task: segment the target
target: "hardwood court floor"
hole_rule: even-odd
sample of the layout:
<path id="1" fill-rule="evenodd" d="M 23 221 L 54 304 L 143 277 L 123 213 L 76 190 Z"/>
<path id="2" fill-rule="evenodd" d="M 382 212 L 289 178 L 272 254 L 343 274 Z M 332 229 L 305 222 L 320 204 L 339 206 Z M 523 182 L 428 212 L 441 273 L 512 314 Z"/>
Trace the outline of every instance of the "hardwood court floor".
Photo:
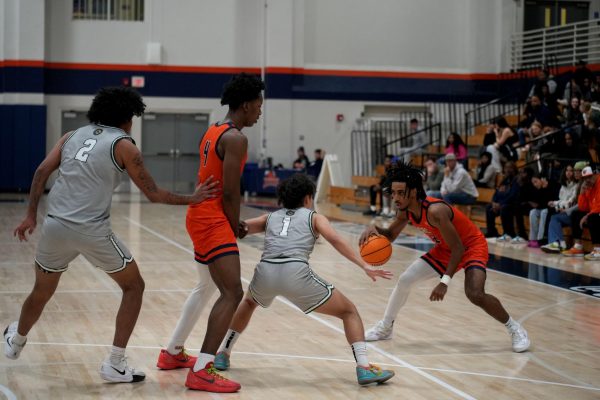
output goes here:
<path id="1" fill-rule="evenodd" d="M 111 344 L 120 291 L 110 278 L 79 257 L 63 276 L 57 292 L 28 338 L 28 343 L 19 360 L 12 361 L 0 356 L 0 397 L 26 399 L 140 398 L 257 399 L 564 399 L 600 399 L 600 299 L 495 271 L 488 272 L 488 291 L 498 296 L 515 319 L 523 321 L 533 342 L 530 353 L 513 354 L 505 328 L 467 301 L 462 290 L 462 272 L 455 278 L 443 303 L 430 303 L 428 297 L 436 281 L 429 281 L 417 286 L 398 316 L 393 340 L 374 343 L 369 350 L 371 361 L 395 370 L 397 375 L 387 384 L 375 387 L 359 387 L 356 383 L 353 358 L 338 320 L 314 313 L 307 317 L 283 301 L 275 301 L 269 310 L 258 309 L 247 331 L 240 337 L 232 357 L 232 368 L 226 375 L 243 383 L 240 393 L 222 396 L 186 390 L 183 385 L 187 371 L 158 371 L 155 366 L 158 350 L 166 344 L 188 293 L 196 281 L 196 270 L 184 224 L 185 207 L 154 205 L 124 197 L 114 202 L 112 216 L 114 230 L 133 252 L 146 282 L 144 304 L 128 350 L 130 364 L 146 371 L 147 377 L 144 383 L 115 385 L 102 382 L 97 371 Z M 33 285 L 32 259 L 39 232 L 25 245 L 12 238 L 12 231 L 25 213 L 26 203 L 0 203 L 0 324 L 3 328 L 17 317 L 22 303 Z M 372 283 L 363 273 L 336 253 L 329 244 L 320 239 L 311 260 L 314 270 L 341 290 L 356 304 L 367 328 L 380 318 L 396 280 Z M 263 237 L 255 236 L 240 241 L 243 283 L 247 285 L 260 254 Z M 394 245 L 393 259 L 385 266 L 397 276 L 422 252 Z M 209 310 L 207 306 L 186 346 L 194 350 L 200 346 Z M 344 235 L 355 244 L 360 226 L 335 223 Z M 261 214 L 260 210 L 243 206 L 243 217 Z M 593 270 L 589 263 L 581 271 Z M 357 222 L 367 222 L 358 215 Z"/>

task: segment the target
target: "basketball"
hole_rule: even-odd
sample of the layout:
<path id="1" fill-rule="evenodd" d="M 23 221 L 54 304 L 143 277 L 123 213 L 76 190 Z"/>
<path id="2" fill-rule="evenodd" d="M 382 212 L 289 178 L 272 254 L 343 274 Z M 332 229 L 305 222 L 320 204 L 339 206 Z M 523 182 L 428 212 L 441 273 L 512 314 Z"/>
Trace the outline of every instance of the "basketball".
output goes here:
<path id="1" fill-rule="evenodd" d="M 360 248 L 360 254 L 364 261 L 373 266 L 380 266 L 386 263 L 390 259 L 392 252 L 392 247 L 390 241 L 382 236 L 374 235 L 369 237 L 365 243 Z"/>

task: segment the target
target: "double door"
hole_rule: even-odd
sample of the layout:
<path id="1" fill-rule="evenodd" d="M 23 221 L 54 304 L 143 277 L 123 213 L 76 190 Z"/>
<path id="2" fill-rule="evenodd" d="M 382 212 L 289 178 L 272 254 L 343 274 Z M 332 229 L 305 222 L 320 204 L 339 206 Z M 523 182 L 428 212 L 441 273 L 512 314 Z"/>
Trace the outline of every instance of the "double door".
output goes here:
<path id="1" fill-rule="evenodd" d="M 169 190 L 181 193 L 191 193 L 195 189 L 199 158 L 198 147 L 201 139 L 208 127 L 209 116 L 205 114 L 181 114 L 149 113 L 143 115 L 142 134 L 142 151 L 146 166 L 159 186 Z"/>

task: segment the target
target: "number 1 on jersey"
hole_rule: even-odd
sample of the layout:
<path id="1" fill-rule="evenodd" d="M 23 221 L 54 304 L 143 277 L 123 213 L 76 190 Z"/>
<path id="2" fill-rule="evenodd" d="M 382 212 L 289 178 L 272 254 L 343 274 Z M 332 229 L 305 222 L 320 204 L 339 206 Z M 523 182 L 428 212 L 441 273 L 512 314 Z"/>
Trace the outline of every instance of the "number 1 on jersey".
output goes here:
<path id="1" fill-rule="evenodd" d="M 282 230 L 279 235 L 282 236 L 286 236 L 288 235 L 288 231 L 291 220 L 291 217 L 287 216 L 283 218 L 283 226 Z"/>

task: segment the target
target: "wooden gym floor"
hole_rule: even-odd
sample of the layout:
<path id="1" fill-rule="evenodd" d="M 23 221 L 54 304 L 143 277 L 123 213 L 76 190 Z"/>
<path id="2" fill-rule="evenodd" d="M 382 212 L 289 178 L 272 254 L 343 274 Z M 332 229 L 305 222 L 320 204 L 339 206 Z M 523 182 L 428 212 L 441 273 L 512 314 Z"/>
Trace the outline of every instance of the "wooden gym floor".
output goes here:
<path id="1" fill-rule="evenodd" d="M 137 196 L 117 196 L 113 205 L 113 229 L 134 254 L 146 283 L 145 301 L 127 352 L 130 364 L 147 372 L 145 383 L 112 385 L 101 380 L 97 370 L 110 347 L 120 292 L 111 279 L 79 257 L 62 277 L 58 290 L 28 337 L 28 344 L 16 362 L 0 356 L 0 398 L 15 399 L 159 398 L 238 399 L 542 399 L 600 399 L 600 264 L 545 255 L 538 251 L 490 243 L 494 270 L 489 270 L 487 290 L 499 297 L 511 315 L 525 324 L 532 341 L 531 352 L 513 354 L 505 328 L 467 301 L 462 289 L 462 272 L 456 277 L 443 303 L 432 303 L 427 299 L 436 281 L 428 281 L 416 287 L 397 318 L 393 340 L 374 343 L 368 350 L 372 362 L 395 370 L 397 375 L 386 385 L 360 388 L 356 382 L 353 357 L 338 320 L 314 313 L 306 316 L 282 299 L 267 310 L 259 309 L 232 354 L 232 369 L 225 375 L 243 383 L 239 394 L 219 395 L 189 391 L 183 386 L 187 370 L 160 371 L 154 366 L 160 348 L 166 345 L 184 301 L 198 278 L 184 224 L 185 208 L 142 203 Z M 367 329 L 381 317 L 397 276 L 429 246 L 424 239 L 408 235 L 401 237 L 386 268 L 395 273 L 395 280 L 372 283 L 363 273 L 336 253 L 328 243 L 320 239 L 311 258 L 312 267 L 356 303 Z M 0 324 L 3 328 L 18 317 L 20 307 L 34 283 L 32 262 L 39 229 L 28 243 L 19 243 L 11 234 L 27 210 L 22 195 L 3 195 L 0 200 L 0 297 Z M 335 226 L 354 244 L 368 218 L 324 204 L 318 210 L 335 219 Z M 262 247 L 261 235 L 240 240 L 243 284 L 247 286 Z M 195 355 L 203 337 L 209 305 L 186 344 Z M 258 215 L 261 209 L 243 206 L 243 217 Z"/>

